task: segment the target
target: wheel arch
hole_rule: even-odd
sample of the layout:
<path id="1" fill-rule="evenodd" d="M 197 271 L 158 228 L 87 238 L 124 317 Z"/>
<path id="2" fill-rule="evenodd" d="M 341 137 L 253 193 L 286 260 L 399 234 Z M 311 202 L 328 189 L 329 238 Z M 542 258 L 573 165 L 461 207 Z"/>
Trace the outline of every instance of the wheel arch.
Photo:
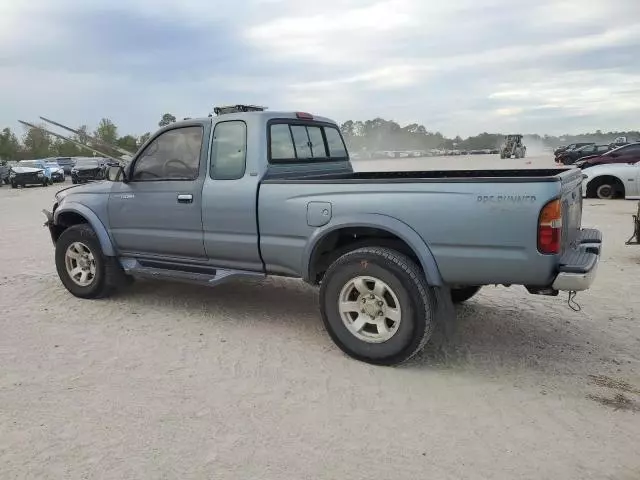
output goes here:
<path id="1" fill-rule="evenodd" d="M 104 255 L 107 256 L 115 256 L 116 254 L 113 243 L 104 225 L 95 213 L 86 206 L 75 203 L 67 204 L 55 210 L 53 221 L 58 231 L 58 236 L 66 229 L 74 225 L 85 223 L 89 224 L 93 229 L 97 236 Z"/>
<path id="2" fill-rule="evenodd" d="M 623 180 L 615 174 L 608 173 L 606 174 L 602 174 L 594 177 L 589 180 L 586 185 L 586 196 L 589 198 L 595 198 L 597 188 L 604 183 L 609 181 L 618 186 L 623 197 L 625 196 L 625 186 Z"/>
<path id="3" fill-rule="evenodd" d="M 301 270 L 304 274 L 304 280 L 311 283 L 317 283 L 318 276 L 322 274 L 324 264 L 329 263 L 348 251 L 366 246 L 386 246 L 391 248 L 395 245 L 400 251 L 415 259 L 422 268 L 427 283 L 432 286 L 441 286 L 443 282 L 435 258 L 427 244 L 418 233 L 405 223 L 395 218 L 380 214 L 366 214 L 337 220 L 324 227 L 317 229 L 309 239 L 303 255 L 303 264 Z"/>

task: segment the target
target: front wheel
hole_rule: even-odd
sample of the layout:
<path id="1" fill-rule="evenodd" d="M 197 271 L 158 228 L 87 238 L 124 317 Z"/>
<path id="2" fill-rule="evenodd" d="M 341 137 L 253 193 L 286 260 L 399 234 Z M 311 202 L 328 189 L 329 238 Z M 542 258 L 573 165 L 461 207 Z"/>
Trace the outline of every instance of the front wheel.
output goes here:
<path id="1" fill-rule="evenodd" d="M 455 288 L 451 288 L 451 295 L 453 303 L 456 304 L 464 302 L 468 300 L 474 296 L 481 288 L 480 286 L 467 286 L 469 287 Z"/>
<path id="2" fill-rule="evenodd" d="M 422 271 L 410 258 L 394 250 L 378 247 L 368 247 L 355 250 L 342 256 L 329 267 L 322 282 L 320 292 L 320 307 L 324 324 L 329 334 L 338 347 L 353 358 L 376 365 L 395 365 L 408 360 L 423 348 L 431 335 L 435 320 L 435 299 L 427 284 Z"/>
<path id="3" fill-rule="evenodd" d="M 108 257 L 104 255 L 96 234 L 87 223 L 68 227 L 60 236 L 56 243 L 55 260 L 57 272 L 64 286 L 76 297 L 90 299 L 106 297 L 112 293 L 116 287 L 120 278 L 125 276 L 115 257 Z"/>

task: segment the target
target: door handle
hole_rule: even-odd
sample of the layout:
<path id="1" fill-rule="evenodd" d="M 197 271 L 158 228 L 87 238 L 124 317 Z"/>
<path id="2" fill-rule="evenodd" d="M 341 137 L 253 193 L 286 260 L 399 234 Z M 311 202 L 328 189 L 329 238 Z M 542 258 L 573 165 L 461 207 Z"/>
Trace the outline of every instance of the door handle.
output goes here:
<path id="1" fill-rule="evenodd" d="M 178 203 L 193 203 L 193 195 L 191 194 L 178 194 L 177 199 Z"/>

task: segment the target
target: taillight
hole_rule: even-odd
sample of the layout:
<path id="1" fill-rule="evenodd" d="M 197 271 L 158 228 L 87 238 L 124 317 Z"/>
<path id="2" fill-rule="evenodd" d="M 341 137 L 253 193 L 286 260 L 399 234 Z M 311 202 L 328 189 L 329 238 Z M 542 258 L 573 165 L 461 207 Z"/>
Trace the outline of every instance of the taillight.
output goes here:
<path id="1" fill-rule="evenodd" d="M 561 250 L 562 228 L 562 218 L 561 201 L 558 199 L 551 201 L 544 206 L 539 216 L 538 229 L 538 249 L 540 253 L 547 254 L 558 254 Z"/>
<path id="2" fill-rule="evenodd" d="M 314 118 L 312 114 L 305 112 L 296 112 L 296 116 L 298 119 L 313 120 Z"/>

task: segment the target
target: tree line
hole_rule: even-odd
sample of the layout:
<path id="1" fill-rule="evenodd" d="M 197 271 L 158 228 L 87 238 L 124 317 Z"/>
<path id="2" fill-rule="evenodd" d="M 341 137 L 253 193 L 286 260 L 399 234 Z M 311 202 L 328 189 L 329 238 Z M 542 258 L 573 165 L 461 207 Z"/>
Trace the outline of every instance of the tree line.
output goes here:
<path id="1" fill-rule="evenodd" d="M 427 150 L 478 150 L 499 148 L 505 134 L 522 132 L 488 133 L 484 132 L 464 139 L 459 136 L 448 138 L 439 132 L 428 131 L 425 126 L 414 123 L 403 127 L 394 121 L 377 118 L 372 120 L 360 121 L 348 120 L 341 125 L 341 130 L 351 152 L 366 151 L 371 152 L 389 150 L 396 151 Z M 640 131 L 616 132 L 604 132 L 597 130 L 596 132 L 573 135 L 556 136 L 532 134 L 524 134 L 525 145 L 528 141 L 551 148 L 578 142 L 589 142 L 608 144 L 619 136 L 627 136 L 629 141 L 640 140 Z"/>
<path id="2" fill-rule="evenodd" d="M 371 120 L 361 121 L 349 120 L 339 125 L 351 152 L 367 151 L 372 152 L 384 150 L 420 150 L 425 151 L 437 149 L 448 150 L 454 149 L 469 150 L 496 149 L 501 144 L 504 134 L 484 132 L 464 139 L 459 136 L 448 138 L 441 133 L 429 131 L 425 126 L 415 123 L 403 126 L 391 120 L 376 118 Z M 30 128 L 20 137 L 9 128 L 4 128 L 0 134 L 0 160 L 15 160 L 73 156 L 92 156 L 93 152 L 74 143 L 54 137 L 38 129 Z M 128 134 L 121 136 L 115 123 L 107 118 L 102 118 L 94 131 L 90 135 L 87 125 L 76 127 L 80 134 L 70 137 L 77 142 L 118 157 L 118 153 L 93 142 L 87 137 L 92 136 L 106 143 L 129 151 L 134 152 L 149 139 L 151 131 L 139 136 Z M 617 136 L 627 136 L 630 141 L 640 140 L 640 131 L 618 132 L 597 132 L 574 135 L 554 136 L 526 135 L 525 144 L 528 138 L 551 148 L 576 142 L 610 143 Z M 165 112 L 158 123 L 159 128 L 176 121 L 176 116 Z"/>
<path id="3" fill-rule="evenodd" d="M 93 156 L 94 152 L 73 142 L 55 137 L 35 128 L 27 128 L 21 138 L 9 128 L 4 128 L 0 134 L 0 160 L 7 161 L 11 160 L 38 159 L 53 157 Z M 121 136 L 115 123 L 107 118 L 102 118 L 94 132 L 90 133 L 86 124 L 73 128 L 79 132 L 68 137 L 79 143 L 117 157 L 121 155 L 118 152 L 106 147 L 102 143 L 115 146 L 134 153 L 150 138 L 151 131 L 139 136 L 127 134 Z M 176 121 L 176 116 L 166 112 L 158 123 L 159 127 L 167 125 Z M 91 141 L 90 136 L 102 141 L 100 142 Z M 47 125 L 39 125 L 47 129 Z"/>

